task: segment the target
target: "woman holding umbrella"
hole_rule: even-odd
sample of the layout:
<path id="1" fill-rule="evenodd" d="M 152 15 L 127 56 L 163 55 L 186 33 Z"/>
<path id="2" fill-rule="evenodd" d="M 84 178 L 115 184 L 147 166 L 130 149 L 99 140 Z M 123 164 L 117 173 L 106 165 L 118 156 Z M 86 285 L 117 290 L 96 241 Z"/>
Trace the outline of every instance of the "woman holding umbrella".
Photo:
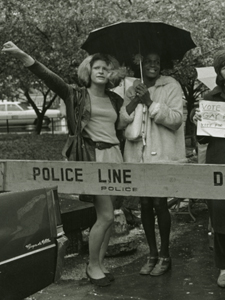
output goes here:
<path id="1" fill-rule="evenodd" d="M 119 119 L 119 111 L 122 105 L 123 101 L 118 95 L 110 91 L 109 88 L 111 86 L 110 75 L 117 66 L 116 60 L 107 55 L 97 54 L 87 57 L 80 65 L 78 71 L 79 80 L 83 84 L 83 88 L 73 87 L 62 80 L 59 76 L 54 73 L 20 49 L 12 42 L 8 42 L 4 44 L 2 51 L 11 55 L 19 60 L 33 73 L 40 79 L 65 102 L 66 108 L 69 133 L 68 142 L 64 151 L 68 160 L 73 160 L 74 149 L 73 148 L 73 139 L 75 142 L 78 119 L 81 119 L 81 132 L 86 146 L 91 150 L 89 160 L 94 160 L 100 162 L 108 162 L 121 163 L 123 160 L 120 149 L 121 133 L 117 130 L 117 126 Z M 90 256 L 86 271 L 87 276 L 94 285 L 101 286 L 108 286 L 114 279 L 113 275 L 104 267 L 103 261 L 107 248 L 111 232 L 114 216 L 113 200 L 111 196 L 96 195 L 93 200 L 96 211 L 97 219 L 90 232 L 89 241 L 89 252 Z M 78 105 L 82 110 L 76 114 Z M 113 77 L 118 80 L 120 75 Z"/>
<path id="2" fill-rule="evenodd" d="M 160 75 L 161 65 L 160 56 L 158 52 L 152 51 L 145 56 L 142 63 L 143 77 L 143 82 L 135 82 L 133 86 L 128 89 L 126 93 L 123 106 L 120 111 L 121 123 L 121 127 L 125 128 L 133 122 L 138 104 L 143 104 L 146 108 L 146 120 L 144 142 L 143 138 L 135 140 L 126 140 L 124 151 L 124 161 L 132 163 L 157 163 L 180 162 L 185 161 L 185 148 L 183 122 L 183 104 L 181 87 L 177 81 L 171 77 Z M 148 243 L 150 252 L 147 263 L 141 269 L 139 273 L 145 275 L 158 276 L 163 274 L 171 268 L 171 259 L 169 251 L 169 240 L 171 224 L 171 219 L 167 204 L 167 198 L 151 197 L 141 197 L 141 218 Z M 157 217 L 161 242 L 160 248 L 158 251 L 155 230 L 155 213 Z"/>

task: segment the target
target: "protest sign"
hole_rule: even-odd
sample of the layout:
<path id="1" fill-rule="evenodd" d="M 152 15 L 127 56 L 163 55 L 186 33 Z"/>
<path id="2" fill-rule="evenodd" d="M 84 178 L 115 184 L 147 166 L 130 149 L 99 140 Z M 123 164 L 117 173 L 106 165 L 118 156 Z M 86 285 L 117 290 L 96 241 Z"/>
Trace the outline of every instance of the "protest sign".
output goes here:
<path id="1" fill-rule="evenodd" d="M 202 120 L 198 121 L 197 130 L 197 135 L 208 136 L 219 137 L 224 138 L 225 136 L 225 103 L 223 102 L 217 102 L 204 100 L 200 100 L 199 105 L 200 111 L 202 115 Z"/>

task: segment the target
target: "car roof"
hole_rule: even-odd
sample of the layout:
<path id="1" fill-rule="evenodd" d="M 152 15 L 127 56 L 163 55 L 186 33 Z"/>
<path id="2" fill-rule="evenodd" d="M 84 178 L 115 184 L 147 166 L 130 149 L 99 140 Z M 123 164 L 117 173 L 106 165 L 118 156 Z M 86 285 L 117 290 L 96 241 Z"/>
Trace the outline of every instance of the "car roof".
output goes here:
<path id="1" fill-rule="evenodd" d="M 0 100 L 0 104 L 20 104 L 24 102 L 14 101 Z"/>

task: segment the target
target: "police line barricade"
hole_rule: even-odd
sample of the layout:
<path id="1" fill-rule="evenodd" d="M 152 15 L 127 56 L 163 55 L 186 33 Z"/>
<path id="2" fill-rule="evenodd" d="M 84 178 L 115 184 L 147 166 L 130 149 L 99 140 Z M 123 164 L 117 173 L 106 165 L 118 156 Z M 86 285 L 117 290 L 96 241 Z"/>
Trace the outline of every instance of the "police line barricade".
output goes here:
<path id="1" fill-rule="evenodd" d="M 225 199 L 225 165 L 189 164 L 158 163 L 156 164 L 138 164 L 124 163 L 120 164 L 112 163 L 82 162 L 48 161 L 40 161 L 0 160 L 0 191 L 17 191 L 33 189 L 43 187 L 49 187 L 58 186 L 58 193 L 77 194 L 106 195 L 145 196 L 173 197 L 182 198 L 217 199 Z"/>

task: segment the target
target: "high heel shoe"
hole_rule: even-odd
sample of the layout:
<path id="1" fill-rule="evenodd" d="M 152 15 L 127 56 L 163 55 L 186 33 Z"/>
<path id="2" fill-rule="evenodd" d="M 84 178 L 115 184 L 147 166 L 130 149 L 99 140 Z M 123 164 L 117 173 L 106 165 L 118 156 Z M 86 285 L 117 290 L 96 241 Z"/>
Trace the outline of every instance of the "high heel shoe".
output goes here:
<path id="1" fill-rule="evenodd" d="M 171 269 L 171 265 L 172 265 L 171 259 L 170 257 L 166 258 L 162 257 L 159 257 L 158 261 L 154 268 L 150 273 L 151 276 L 158 276 L 162 275 L 167 272 L 167 271 Z"/>
<path id="2" fill-rule="evenodd" d="M 87 268 L 86 269 L 86 274 L 89 279 L 91 283 L 99 287 L 102 287 L 109 286 L 111 283 L 107 277 L 106 276 L 101 278 L 97 279 L 92 278 L 89 274 Z"/>

